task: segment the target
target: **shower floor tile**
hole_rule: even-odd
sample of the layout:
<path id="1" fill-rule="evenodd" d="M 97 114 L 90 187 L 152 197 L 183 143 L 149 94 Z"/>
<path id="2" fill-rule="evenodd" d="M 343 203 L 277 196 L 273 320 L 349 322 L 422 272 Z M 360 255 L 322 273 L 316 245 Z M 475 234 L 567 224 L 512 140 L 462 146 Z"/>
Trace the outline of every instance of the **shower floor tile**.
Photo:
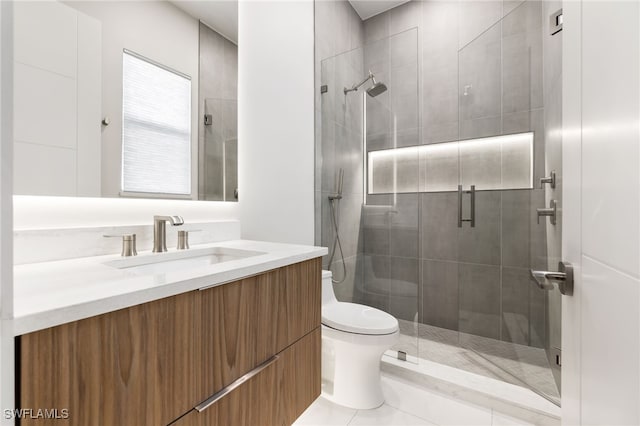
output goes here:
<path id="1" fill-rule="evenodd" d="M 542 393 L 552 399 L 559 401 L 560 396 L 545 353 L 544 349 L 531 347 L 468 334 L 403 320 L 399 320 L 401 333 L 399 342 L 391 349 L 403 351 L 410 355 L 509 383 L 530 388 Z"/>

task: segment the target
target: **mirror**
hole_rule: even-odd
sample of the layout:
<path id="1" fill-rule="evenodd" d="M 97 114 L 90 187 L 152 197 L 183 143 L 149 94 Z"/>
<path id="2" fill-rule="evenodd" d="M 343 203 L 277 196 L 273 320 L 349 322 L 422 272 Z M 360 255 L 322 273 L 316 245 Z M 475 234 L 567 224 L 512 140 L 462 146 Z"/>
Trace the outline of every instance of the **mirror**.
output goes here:
<path id="1" fill-rule="evenodd" d="M 162 198 L 219 201 L 237 201 L 237 3 L 232 1 L 134 1 L 130 2 L 110 1 L 14 2 L 14 192 L 19 195 Z"/>

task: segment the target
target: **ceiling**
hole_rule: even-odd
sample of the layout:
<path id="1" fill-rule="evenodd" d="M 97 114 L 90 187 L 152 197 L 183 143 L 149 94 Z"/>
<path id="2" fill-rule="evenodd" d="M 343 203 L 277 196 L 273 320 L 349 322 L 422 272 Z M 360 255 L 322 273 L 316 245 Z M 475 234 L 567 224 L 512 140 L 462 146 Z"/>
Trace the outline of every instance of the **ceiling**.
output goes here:
<path id="1" fill-rule="evenodd" d="M 237 44 L 238 40 L 238 0 L 199 0 L 195 1 L 189 0 L 169 0 L 176 6 L 221 34 L 228 39 Z"/>
<path id="2" fill-rule="evenodd" d="M 402 4 L 406 3 L 411 0 L 348 0 L 363 21 L 391 9 Z"/>
<path id="3" fill-rule="evenodd" d="M 176 6 L 195 18 L 201 21 L 230 40 L 237 44 L 238 40 L 238 0 L 169 0 Z M 363 21 L 405 3 L 411 0 L 348 0 Z"/>

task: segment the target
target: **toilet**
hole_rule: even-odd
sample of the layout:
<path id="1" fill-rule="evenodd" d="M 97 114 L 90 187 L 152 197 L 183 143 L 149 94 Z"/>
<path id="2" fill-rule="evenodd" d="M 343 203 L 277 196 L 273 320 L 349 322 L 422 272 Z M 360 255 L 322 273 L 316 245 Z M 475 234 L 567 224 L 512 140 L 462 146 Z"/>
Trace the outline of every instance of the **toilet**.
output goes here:
<path id="1" fill-rule="evenodd" d="M 384 402 L 380 378 L 380 363 L 382 355 L 399 340 L 399 328 L 397 319 L 391 315 L 378 309 L 359 304 L 340 302 L 335 297 L 330 271 L 323 271 L 322 276 L 322 384 L 323 388 L 322 395 L 327 399 L 337 404 L 356 409 L 370 409 L 380 407 Z"/>

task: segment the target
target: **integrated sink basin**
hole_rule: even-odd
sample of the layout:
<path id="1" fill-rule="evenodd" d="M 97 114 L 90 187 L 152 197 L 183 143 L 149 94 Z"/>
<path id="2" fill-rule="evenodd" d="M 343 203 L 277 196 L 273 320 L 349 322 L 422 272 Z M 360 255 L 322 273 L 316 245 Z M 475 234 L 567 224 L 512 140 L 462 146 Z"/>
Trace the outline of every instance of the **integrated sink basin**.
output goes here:
<path id="1" fill-rule="evenodd" d="M 108 266 L 119 269 L 126 269 L 134 273 L 141 275 L 149 275 L 158 274 L 182 270 L 186 270 L 206 267 L 212 265 L 267 254 L 263 252 L 223 247 L 208 247 L 210 248 L 193 249 L 181 251 L 161 253 L 154 253 L 133 257 L 114 260 L 104 263 Z"/>

